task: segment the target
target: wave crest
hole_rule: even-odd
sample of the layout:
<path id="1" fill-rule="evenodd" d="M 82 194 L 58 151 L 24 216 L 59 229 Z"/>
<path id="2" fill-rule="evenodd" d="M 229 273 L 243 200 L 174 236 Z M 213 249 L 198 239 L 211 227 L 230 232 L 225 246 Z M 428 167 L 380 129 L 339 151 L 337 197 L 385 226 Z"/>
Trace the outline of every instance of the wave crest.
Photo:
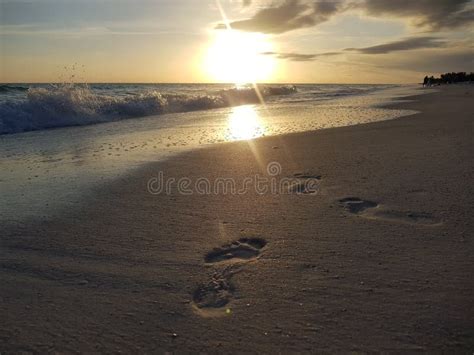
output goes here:
<path id="1" fill-rule="evenodd" d="M 0 104 L 0 134 L 69 126 L 82 125 L 113 121 L 122 119 L 170 113 L 204 110 L 259 102 L 259 96 L 253 87 L 234 89 L 222 90 L 210 95 L 164 94 L 153 90 L 126 96 L 114 96 L 98 94 L 85 85 L 74 85 L 70 84 L 45 88 L 28 88 L 26 101 L 16 102 L 4 102 Z M 272 87 L 257 87 L 262 97 L 278 95 L 287 95 L 296 92 L 296 87 L 292 86 Z"/>
<path id="2" fill-rule="evenodd" d="M 18 85 L 4 84 L 0 84 L 0 93 L 12 92 L 19 91 L 27 91 L 28 89 L 28 87 L 26 87 Z"/>

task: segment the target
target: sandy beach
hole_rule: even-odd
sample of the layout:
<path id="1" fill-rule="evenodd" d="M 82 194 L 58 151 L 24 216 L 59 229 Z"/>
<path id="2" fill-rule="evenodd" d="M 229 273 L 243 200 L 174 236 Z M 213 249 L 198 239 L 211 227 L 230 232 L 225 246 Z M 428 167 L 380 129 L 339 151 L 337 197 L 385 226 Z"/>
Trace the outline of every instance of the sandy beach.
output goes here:
<path id="1" fill-rule="evenodd" d="M 453 85 L 434 89 L 432 93 L 391 105 L 421 113 L 388 121 L 220 144 L 186 153 L 164 162 L 149 164 L 86 197 L 80 207 L 64 211 L 60 218 L 29 224 L 13 223 L 3 226 L 0 242 L 0 353 L 36 352 L 85 353 L 244 352 L 257 353 L 316 352 L 400 352 L 411 351 L 472 353 L 474 346 L 473 217 L 473 85 Z M 198 194 L 195 187 L 200 178 L 210 182 L 231 178 L 238 186 L 251 179 L 243 193 L 221 190 Z M 187 178 L 191 185 L 183 188 L 172 182 L 169 192 L 153 190 L 160 176 L 167 182 Z M 255 188 L 255 177 L 283 187 L 263 191 Z"/>

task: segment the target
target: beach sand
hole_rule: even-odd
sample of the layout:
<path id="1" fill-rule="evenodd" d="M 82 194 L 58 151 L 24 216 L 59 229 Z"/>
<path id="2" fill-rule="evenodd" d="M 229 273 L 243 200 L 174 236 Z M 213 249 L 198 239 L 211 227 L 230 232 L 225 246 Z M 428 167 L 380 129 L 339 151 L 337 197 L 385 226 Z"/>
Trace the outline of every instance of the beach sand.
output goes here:
<path id="1" fill-rule="evenodd" d="M 27 224 L 4 225 L 0 242 L 0 352 L 32 351 L 37 352 L 284 352 L 453 351 L 471 353 L 474 347 L 473 218 L 473 86 L 449 86 L 392 106 L 421 111 L 414 115 L 389 121 L 218 145 L 180 155 L 165 162 L 148 165 L 99 190 L 82 205 L 64 212 L 60 218 Z M 146 184 L 161 171 L 165 179 L 187 177 L 191 180 L 233 178 L 239 186 L 245 178 L 257 176 L 277 181 L 286 178 L 299 185 L 261 194 L 251 185 L 244 194 L 180 194 L 175 187 L 170 193 L 150 194 Z"/>

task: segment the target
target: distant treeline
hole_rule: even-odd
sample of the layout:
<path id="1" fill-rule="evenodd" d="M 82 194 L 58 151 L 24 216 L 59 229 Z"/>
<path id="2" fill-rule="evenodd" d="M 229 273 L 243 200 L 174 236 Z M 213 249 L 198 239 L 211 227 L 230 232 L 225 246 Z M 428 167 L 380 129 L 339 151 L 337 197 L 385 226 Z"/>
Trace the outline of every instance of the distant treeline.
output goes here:
<path id="1" fill-rule="evenodd" d="M 453 72 L 451 73 L 447 73 L 443 74 L 438 78 L 425 76 L 423 83 L 424 86 L 438 85 L 442 84 L 446 84 L 466 82 L 474 82 L 474 73 L 459 72 L 457 73 Z"/>

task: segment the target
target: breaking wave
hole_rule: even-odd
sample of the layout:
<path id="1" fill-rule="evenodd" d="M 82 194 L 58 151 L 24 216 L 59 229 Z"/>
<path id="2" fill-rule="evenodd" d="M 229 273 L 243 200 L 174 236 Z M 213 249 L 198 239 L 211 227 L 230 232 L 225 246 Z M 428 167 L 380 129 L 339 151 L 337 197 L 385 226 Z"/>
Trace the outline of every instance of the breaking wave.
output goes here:
<path id="1" fill-rule="evenodd" d="M 130 118 L 169 113 L 183 112 L 212 109 L 260 102 L 259 96 L 254 88 L 250 87 L 221 90 L 209 95 L 172 94 L 151 90 L 126 96 L 98 94 L 86 85 L 68 85 L 28 88 L 20 86 L 2 85 L 0 89 L 3 92 L 14 90 L 27 90 L 26 100 L 0 102 L 0 134 L 13 133 L 51 128 L 92 124 Z M 260 95 L 264 98 L 276 95 L 288 95 L 297 92 L 296 86 L 281 86 L 277 87 L 263 86 L 258 88 Z"/>
<path id="2" fill-rule="evenodd" d="M 24 86 L 18 85 L 14 85 L 0 84 L 0 93 L 8 92 L 23 91 L 27 91 L 28 89 L 29 88 Z"/>

